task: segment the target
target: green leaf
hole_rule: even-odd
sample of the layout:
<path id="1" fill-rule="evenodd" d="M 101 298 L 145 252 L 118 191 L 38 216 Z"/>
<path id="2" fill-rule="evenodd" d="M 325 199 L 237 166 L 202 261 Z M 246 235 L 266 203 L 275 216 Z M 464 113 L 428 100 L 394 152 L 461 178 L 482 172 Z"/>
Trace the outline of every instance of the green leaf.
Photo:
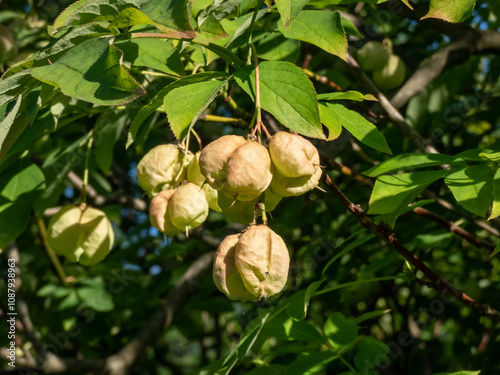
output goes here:
<path id="1" fill-rule="evenodd" d="M 7 103 L 0 107 L 0 153 L 2 150 L 2 146 L 13 124 L 18 112 L 21 105 L 22 100 L 22 96 L 20 94 L 15 102 Z"/>
<path id="2" fill-rule="evenodd" d="M 278 27 L 285 37 L 304 41 L 313 44 L 326 51 L 341 58 L 346 62 L 347 50 L 347 39 L 341 22 L 341 18 L 338 12 L 334 12 L 310 10 L 300 12 L 300 13 L 287 29 L 279 22 Z"/>
<path id="3" fill-rule="evenodd" d="M 196 83 L 174 89 L 167 94 L 164 99 L 164 106 L 172 131 L 178 140 L 184 140 L 190 129 L 214 99 L 227 81 L 216 80 Z"/>
<path id="4" fill-rule="evenodd" d="M 341 251 L 334 256 L 329 261 L 325 266 L 322 272 L 322 275 L 325 275 L 326 272 L 329 267 L 337 260 L 352 250 L 353 250 L 358 247 L 367 242 L 373 238 L 375 238 L 374 234 L 371 233 L 367 235 L 359 238 L 358 238 L 354 241 L 348 245 Z M 342 243 L 343 244 L 349 241 L 353 236 L 350 236 L 347 240 Z M 356 234 L 364 232 L 365 230 L 363 227 L 362 230 L 358 231 Z"/>
<path id="5" fill-rule="evenodd" d="M 309 0 L 276 0 L 276 4 L 285 28 L 286 29 L 290 24 L 297 16 L 302 9 Z"/>
<path id="6" fill-rule="evenodd" d="M 375 126 L 359 114 L 346 108 L 342 105 L 328 102 L 320 102 L 320 106 L 322 113 L 322 119 L 325 120 L 324 125 L 332 131 L 335 132 L 338 128 L 341 125 L 349 131 L 353 136 L 366 145 L 384 153 L 392 154 L 390 149 L 383 134 L 379 132 Z"/>
<path id="7" fill-rule="evenodd" d="M 228 78 L 227 74 L 223 72 L 204 72 L 188 76 L 171 83 L 162 89 L 143 107 L 139 111 L 133 120 L 129 130 L 126 148 L 127 148 L 133 143 L 141 125 L 144 121 L 160 107 L 162 106 L 165 96 L 174 89 L 180 87 L 194 83 L 206 81 L 213 79 Z"/>
<path id="8" fill-rule="evenodd" d="M 366 337 L 358 344 L 354 358 L 354 363 L 357 369 L 362 373 L 368 373 L 368 371 L 379 364 L 386 359 L 387 355 L 389 352 L 389 347 L 372 337 Z"/>
<path id="9" fill-rule="evenodd" d="M 139 25 L 154 25 L 154 22 L 147 16 L 142 12 L 135 8 L 126 8 L 116 15 L 109 27 L 114 29 L 123 28 Z"/>
<path id="10" fill-rule="evenodd" d="M 26 227 L 30 218 L 30 212 L 33 205 L 36 200 L 45 187 L 45 179 L 41 170 L 27 159 L 24 158 L 17 161 L 0 174 L 0 248 L 3 248 L 20 235 Z"/>
<path id="11" fill-rule="evenodd" d="M 269 32 L 261 39 L 259 39 L 256 49 L 260 59 L 276 61 L 280 60 L 283 61 L 296 62 L 299 56 L 300 50 L 300 42 L 296 40 L 285 38 L 281 33 L 275 32 Z"/>
<path id="12" fill-rule="evenodd" d="M 107 105 L 116 105 L 125 104 L 146 93 L 144 88 L 133 79 L 127 71 L 123 69 L 120 63 L 123 54 L 115 47 L 109 44 L 109 38 L 101 38 L 86 41 L 68 51 L 56 62 L 51 65 L 35 68 L 31 72 L 32 76 L 42 81 L 60 88 L 64 94 L 73 97 L 96 104 Z"/>
<path id="13" fill-rule="evenodd" d="M 289 315 L 295 319 L 300 320 L 305 319 L 309 303 L 310 300 L 316 291 L 323 282 L 324 280 L 314 282 L 309 285 L 307 289 L 298 292 L 292 295 L 289 302 L 289 306 L 287 307 L 286 311 Z"/>
<path id="14" fill-rule="evenodd" d="M 328 364 L 337 358 L 338 358 L 337 354 L 330 351 L 324 351 L 321 352 L 304 353 L 300 355 L 291 363 L 289 365 L 285 374 L 288 375 L 313 375 L 317 374 L 322 373 Z"/>
<path id="15" fill-rule="evenodd" d="M 105 312 L 113 310 L 115 307 L 111 295 L 105 290 L 101 288 L 87 287 L 82 287 L 77 289 L 77 293 L 80 299 L 89 307 L 99 312 Z"/>
<path id="16" fill-rule="evenodd" d="M 319 117 L 319 111 L 314 87 L 303 71 L 292 63 L 273 61 L 264 61 L 259 64 L 260 82 L 260 98 L 262 108 L 276 117 L 284 126 L 301 134 L 310 137 L 324 139 Z M 253 66 L 247 66 L 237 71 L 234 75 L 237 84 L 255 100 L 255 74 Z"/>
<path id="17" fill-rule="evenodd" d="M 359 324 L 367 320 L 378 317 L 381 315 L 387 314 L 388 313 L 392 310 L 391 309 L 387 309 L 385 310 L 381 310 L 368 312 L 352 320 L 355 324 Z"/>
<path id="18" fill-rule="evenodd" d="M 490 217 L 487 219 L 489 220 L 493 219 L 499 216 L 500 216 L 500 169 L 498 169 L 495 174 L 493 178 L 493 202 L 492 211 Z"/>
<path id="19" fill-rule="evenodd" d="M 376 217 L 375 222 L 378 223 L 382 222 L 392 228 L 395 228 L 395 224 L 398 218 L 404 214 L 415 209 L 415 208 L 424 206 L 432 203 L 436 203 L 434 199 L 428 199 L 424 200 L 420 200 L 407 206 L 402 206 L 396 210 L 388 214 L 380 215 Z"/>
<path id="20" fill-rule="evenodd" d="M 187 32 L 188 35 L 184 36 L 188 38 L 196 36 L 190 22 L 190 17 L 189 13 L 188 0 L 147 0 L 141 4 L 139 10 L 145 14 L 155 22 L 155 24 L 160 30 L 164 31 L 177 30 L 175 31 Z"/>
<path id="21" fill-rule="evenodd" d="M 449 22 L 456 23 L 462 22 L 466 20 L 471 16 L 476 0 L 431 0 L 429 10 L 425 16 L 420 19 L 422 20 L 428 18 L 436 18 L 444 20 Z"/>
<path id="22" fill-rule="evenodd" d="M 272 336 L 280 340 L 296 341 L 297 340 L 318 344 L 324 342 L 324 338 L 312 324 L 305 320 L 296 320 L 287 314 L 285 313 L 281 313 L 273 319 L 268 321 L 265 326 L 262 333 L 264 337 Z"/>
<path id="23" fill-rule="evenodd" d="M 452 169 L 449 174 L 445 177 L 445 183 L 450 189 L 457 202 L 463 207 L 473 213 L 483 217 L 485 216 L 492 201 L 493 187 L 493 170 L 487 165 L 482 164 L 475 165 L 460 169 Z"/>
<path id="24" fill-rule="evenodd" d="M 123 56 L 124 60 L 134 65 L 148 67 L 163 72 L 177 76 L 186 75 L 178 52 L 172 45 L 171 42 L 152 38 L 134 38 L 134 39 L 114 44 L 125 54 Z"/>
<path id="25" fill-rule="evenodd" d="M 350 20 L 348 18 L 342 17 L 341 16 L 341 21 L 343 29 L 344 29 L 346 34 L 360 38 L 363 38 L 363 36 L 359 31 L 355 24 Z"/>
<path id="26" fill-rule="evenodd" d="M 116 142 L 119 138 L 121 133 L 125 127 L 129 120 L 128 111 L 118 110 L 114 108 L 104 112 L 99 116 L 94 129 L 96 129 L 96 146 L 94 152 L 95 158 L 97 165 L 106 176 L 109 173 L 113 159 L 113 149 Z"/>
<path id="27" fill-rule="evenodd" d="M 318 100 L 326 100 L 324 101 L 333 100 L 349 100 L 362 101 L 366 100 L 373 101 L 378 101 L 373 95 L 369 94 L 365 95 L 359 92 L 355 91 L 347 91 L 345 92 L 336 92 L 321 94 L 318 95 Z"/>
<path id="28" fill-rule="evenodd" d="M 325 323 L 324 328 L 324 333 L 332 347 L 335 349 L 339 349 L 349 344 L 357 337 L 358 333 L 358 326 L 352 321 L 348 319 L 342 314 L 340 312 L 336 312 L 330 316 Z"/>
<path id="29" fill-rule="evenodd" d="M 26 91 L 29 86 L 30 81 L 32 81 L 31 72 L 30 70 L 24 70 L 6 78 L 3 78 L 0 82 L 0 107 L 7 103 L 17 98 L 21 94 Z"/>
<path id="30" fill-rule="evenodd" d="M 490 259 L 494 256 L 500 252 L 500 243 L 498 243 L 495 247 L 491 255 L 490 254 Z"/>
<path id="31" fill-rule="evenodd" d="M 319 102 L 320 121 L 328 130 L 328 135 L 327 140 L 333 140 L 339 137 L 342 131 L 342 125 L 339 117 L 336 112 L 327 106 L 327 103 Z"/>
<path id="32" fill-rule="evenodd" d="M 377 178 L 370 198 L 368 214 L 387 214 L 404 207 L 411 203 L 423 190 L 433 182 L 445 176 L 448 172 L 441 170 L 437 171 L 416 172 L 394 175 L 384 175 Z"/>
<path id="33" fill-rule="evenodd" d="M 67 7 L 56 19 L 53 26 L 53 33 L 56 33 L 61 27 L 77 26 L 81 26 L 88 23 L 102 21 L 106 20 L 110 21 L 120 12 L 126 8 L 131 7 L 136 7 L 144 1 L 144 0 L 90 0 L 79 0 Z"/>
<path id="34" fill-rule="evenodd" d="M 200 26 L 201 33 L 197 33 L 196 39 L 199 40 L 208 41 L 206 42 L 217 40 L 223 38 L 229 37 L 229 34 L 227 34 L 220 22 L 217 20 L 213 14 L 210 14 L 204 21 Z"/>
<path id="35" fill-rule="evenodd" d="M 395 172 L 400 170 L 422 168 L 451 164 L 456 160 L 453 157 L 442 154 L 400 154 L 390 159 L 386 160 L 362 173 L 369 177 L 376 177 L 382 174 Z"/>

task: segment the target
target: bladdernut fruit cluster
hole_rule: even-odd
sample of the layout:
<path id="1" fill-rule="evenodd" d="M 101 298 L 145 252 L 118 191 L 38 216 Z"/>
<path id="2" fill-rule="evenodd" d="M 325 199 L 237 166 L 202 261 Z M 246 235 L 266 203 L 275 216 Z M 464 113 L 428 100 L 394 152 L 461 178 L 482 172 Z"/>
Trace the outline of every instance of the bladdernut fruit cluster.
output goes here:
<path id="1" fill-rule="evenodd" d="M 287 248 L 282 238 L 274 232 L 266 225 L 253 225 L 241 234 L 227 236 L 220 244 L 215 254 L 213 272 L 214 283 L 220 291 L 233 300 L 253 301 L 269 297 L 280 292 L 286 284 L 290 260 Z"/>
<path id="2" fill-rule="evenodd" d="M 267 226 L 265 212 L 271 212 L 284 197 L 298 196 L 317 187 L 322 173 L 318 151 L 309 141 L 298 135 L 280 131 L 272 137 L 267 148 L 250 136 L 225 135 L 210 143 L 200 152 L 194 154 L 175 145 L 157 146 L 147 153 L 139 163 L 137 169 L 139 184 L 152 199 L 149 213 L 151 224 L 167 236 L 173 236 L 201 225 L 207 217 L 209 208 L 222 213 L 231 221 L 250 225 L 243 233 L 227 236 L 220 245 L 215 255 L 213 275 L 216 286 L 232 300 L 254 301 L 280 293 L 286 283 L 289 265 L 289 255 L 284 240 Z M 256 219 L 259 212 L 263 214 L 263 224 L 256 226 Z"/>

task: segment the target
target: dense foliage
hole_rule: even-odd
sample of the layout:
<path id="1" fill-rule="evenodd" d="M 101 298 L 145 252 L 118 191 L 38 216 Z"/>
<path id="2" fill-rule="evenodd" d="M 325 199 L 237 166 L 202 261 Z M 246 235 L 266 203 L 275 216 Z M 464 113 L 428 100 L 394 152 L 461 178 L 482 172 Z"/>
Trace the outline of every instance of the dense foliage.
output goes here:
<path id="1" fill-rule="evenodd" d="M 0 317 L 6 321 L 16 311 L 16 338 L 13 352 L 8 323 L 0 326 L 1 373 L 214 374 L 478 374 L 499 374 L 500 280 L 500 132 L 500 6 L 496 0 L 366 0 L 81 0 L 71 4 L 68 0 L 27 1 L 0 0 L 0 219 Z M 284 239 L 290 255 L 289 278 L 281 294 L 255 302 L 231 301 L 215 287 L 211 274 L 214 251 L 225 236 L 241 232 L 249 222 L 236 223 L 223 213 L 211 210 L 202 226 L 169 237 L 152 227 L 148 214 L 150 198 L 138 185 L 137 164 L 155 146 L 172 143 L 195 153 L 222 135 L 255 133 L 266 146 L 266 137 L 286 129 L 309 139 L 320 152 L 323 175 L 319 188 L 300 196 L 283 198 L 274 210 L 258 218 Z M 114 246 L 107 257 L 79 263 L 54 246 L 46 227 L 61 208 L 82 203 L 100 209 L 93 215 L 110 219 L 101 236 L 106 239 L 103 257 L 114 237 Z M 10 266 L 16 260 L 15 283 Z"/>

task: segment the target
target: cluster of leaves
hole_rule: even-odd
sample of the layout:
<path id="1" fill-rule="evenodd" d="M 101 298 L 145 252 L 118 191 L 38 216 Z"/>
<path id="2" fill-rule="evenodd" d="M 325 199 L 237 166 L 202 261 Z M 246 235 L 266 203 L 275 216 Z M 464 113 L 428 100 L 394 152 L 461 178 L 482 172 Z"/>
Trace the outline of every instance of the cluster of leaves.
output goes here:
<path id="1" fill-rule="evenodd" d="M 256 74 L 251 44 L 259 58 L 260 105 L 279 125 L 314 139 L 323 154 L 377 179 L 371 193 L 357 182 L 328 171 L 354 202 L 369 202 L 368 212 L 397 230 L 399 239 L 448 279 L 460 284 L 471 297 L 495 304 L 500 278 L 500 262 L 487 251 L 477 250 L 431 222 L 405 214 L 424 203 L 452 221 L 458 218 L 432 201 L 417 199 L 429 187 L 478 217 L 497 218 L 500 212 L 498 133 L 492 124 L 498 123 L 500 58 L 473 58 L 446 73 L 409 101 L 405 117 L 425 137 L 434 138 L 442 154 L 418 154 L 397 128 L 383 119 L 375 125 L 359 112 L 380 111 L 376 99 L 364 90 L 346 68 L 347 51 L 353 54 L 362 35 L 348 14 L 356 14 L 354 0 L 267 1 L 175 0 L 79 0 L 45 22 L 44 8 L 25 10 L 24 4 L 10 13 L 0 10 L 0 20 L 15 29 L 20 47 L 39 50 L 30 57 L 11 66 L 0 81 L 0 248 L 19 248 L 24 296 L 44 343 L 61 356 L 101 357 L 117 352 L 142 326 L 191 262 L 211 247 L 198 238 L 165 239 L 151 228 L 146 215 L 128 202 L 142 196 L 134 175 L 136 163 L 147 150 L 160 143 L 185 140 L 194 128 L 205 143 L 222 134 L 248 132 L 256 98 Z M 408 264 L 396 254 L 376 240 L 330 196 L 315 192 L 288 202 L 273 213 L 272 228 L 286 240 L 292 257 L 290 281 L 280 299 L 251 304 L 230 303 L 210 282 L 204 283 L 151 351 L 140 363 L 141 373 L 209 373 L 331 373 L 362 374 L 391 368 L 396 373 L 419 373 L 481 368 L 492 373 L 500 370 L 491 359 L 499 348 L 494 339 L 486 349 L 476 349 L 484 335 L 493 335 L 494 323 L 442 299 L 441 293 L 419 286 Z M 40 240 L 46 209 L 78 202 L 79 191 L 65 179 L 69 172 L 82 176 L 87 167 L 91 183 L 114 227 L 118 244 L 104 263 L 88 268 L 65 262 L 64 271 L 75 278 L 67 285 L 61 285 Z M 376 23 L 411 69 L 448 41 L 425 27 L 392 15 L 380 22 L 378 1 L 372 0 L 358 13 L 365 26 Z M 465 1 L 432 0 L 426 18 L 440 18 L 449 22 L 488 23 L 487 27 L 498 27 L 499 10 L 496 3 Z M 214 211 L 203 228 L 218 239 L 227 234 L 227 221 Z M 340 93 L 312 80 L 315 71 L 344 88 Z M 90 137 L 95 139 L 89 166 L 85 165 L 86 146 Z M 411 357 L 430 357 L 437 351 L 444 354 L 439 358 L 412 364 Z M 351 141 L 363 143 L 363 159 L 349 147 Z M 299 67 L 307 55 L 312 56 L 307 70 Z M 483 239 L 499 242 L 487 232 L 477 232 Z M 440 301 L 444 307 L 437 313 L 430 301 Z M 477 106 L 469 107 L 470 97 L 477 98 Z M 27 10 L 30 22 L 21 23 Z M 365 160 L 382 161 L 373 167 Z M 7 335 L 0 329 L 1 344 Z"/>

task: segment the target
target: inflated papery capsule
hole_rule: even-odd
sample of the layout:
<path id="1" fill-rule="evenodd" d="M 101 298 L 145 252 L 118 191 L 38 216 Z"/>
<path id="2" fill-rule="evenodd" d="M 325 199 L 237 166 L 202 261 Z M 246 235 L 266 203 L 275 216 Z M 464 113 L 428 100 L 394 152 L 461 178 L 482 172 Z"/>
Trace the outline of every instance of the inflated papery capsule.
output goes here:
<path id="1" fill-rule="evenodd" d="M 275 170 L 269 189 L 275 194 L 279 196 L 285 197 L 296 196 L 301 195 L 315 188 L 318 184 L 322 174 L 322 169 L 318 165 L 316 172 L 311 176 L 305 176 L 293 178 L 287 177 L 282 175 L 279 171 Z"/>
<path id="2" fill-rule="evenodd" d="M 252 225 L 239 237 L 235 252 L 235 263 L 241 277 L 246 288 L 253 295 L 259 299 L 269 297 L 280 292 L 285 285 L 287 280 L 290 260 L 288 250 L 282 238 L 273 231 L 266 225 Z"/>
<path id="3" fill-rule="evenodd" d="M 206 178 L 201 174 L 199 164 L 199 159 L 202 154 L 199 150 L 194 156 L 187 168 L 187 180 L 203 188 L 203 192 L 204 191 L 210 208 L 218 212 L 222 212 L 218 204 L 218 192 L 207 183 L 206 183 Z"/>
<path id="4" fill-rule="evenodd" d="M 268 187 L 272 179 L 271 161 L 267 149 L 259 143 L 253 142 L 247 142 L 236 149 L 229 157 L 227 164 L 227 180 L 223 187 L 222 191 L 227 196 L 242 201 L 251 201 L 260 196 Z"/>
<path id="5" fill-rule="evenodd" d="M 139 184 L 143 190 L 147 193 L 149 197 L 152 197 L 162 190 L 172 189 L 178 187 L 182 181 L 186 179 L 186 167 L 194 156 L 189 151 L 187 154 L 176 145 L 170 144 L 157 146 L 149 151 L 141 160 L 137 166 L 137 175 Z"/>
<path id="6" fill-rule="evenodd" d="M 243 137 L 235 135 L 227 135 L 219 138 L 206 146 L 201 153 L 199 161 L 199 165 L 201 173 L 206 179 L 208 184 L 217 190 L 221 190 L 227 179 L 227 165 L 230 155 L 240 146 L 247 142 Z"/>
<path id="7" fill-rule="evenodd" d="M 287 177 L 293 177 L 310 176 L 315 173 L 319 164 L 319 154 L 316 148 L 312 143 L 301 136 L 282 131 L 280 131 L 273 136 L 269 144 L 269 152 L 273 163 L 277 170 L 283 175 Z"/>
<path id="8" fill-rule="evenodd" d="M 103 211 L 83 205 L 77 206 L 64 206 L 57 214 L 53 216 L 49 222 L 47 230 L 47 237 L 48 243 L 55 253 L 64 256 L 69 262 L 78 262 L 83 265 L 88 266 L 94 265 L 102 261 L 109 254 L 114 242 L 114 233 L 110 222 L 106 215 Z"/>
<path id="9" fill-rule="evenodd" d="M 168 202 L 168 214 L 173 225 L 181 230 L 189 230 L 197 227 L 205 221 L 208 215 L 208 203 L 204 192 L 200 188 L 199 186 L 188 182 L 176 190 Z"/>
<path id="10" fill-rule="evenodd" d="M 235 260 L 235 250 L 240 234 L 226 236 L 220 244 L 214 256 L 213 277 L 214 282 L 218 289 L 225 294 L 231 300 L 253 301 L 257 298 L 247 290 L 236 267 Z"/>
<path id="11" fill-rule="evenodd" d="M 170 237 L 177 235 L 181 230 L 173 225 L 168 212 L 168 204 L 170 199 L 176 191 L 174 188 L 169 190 L 164 190 L 158 193 L 151 201 L 149 210 L 149 214 L 151 225 L 167 236 Z"/>

